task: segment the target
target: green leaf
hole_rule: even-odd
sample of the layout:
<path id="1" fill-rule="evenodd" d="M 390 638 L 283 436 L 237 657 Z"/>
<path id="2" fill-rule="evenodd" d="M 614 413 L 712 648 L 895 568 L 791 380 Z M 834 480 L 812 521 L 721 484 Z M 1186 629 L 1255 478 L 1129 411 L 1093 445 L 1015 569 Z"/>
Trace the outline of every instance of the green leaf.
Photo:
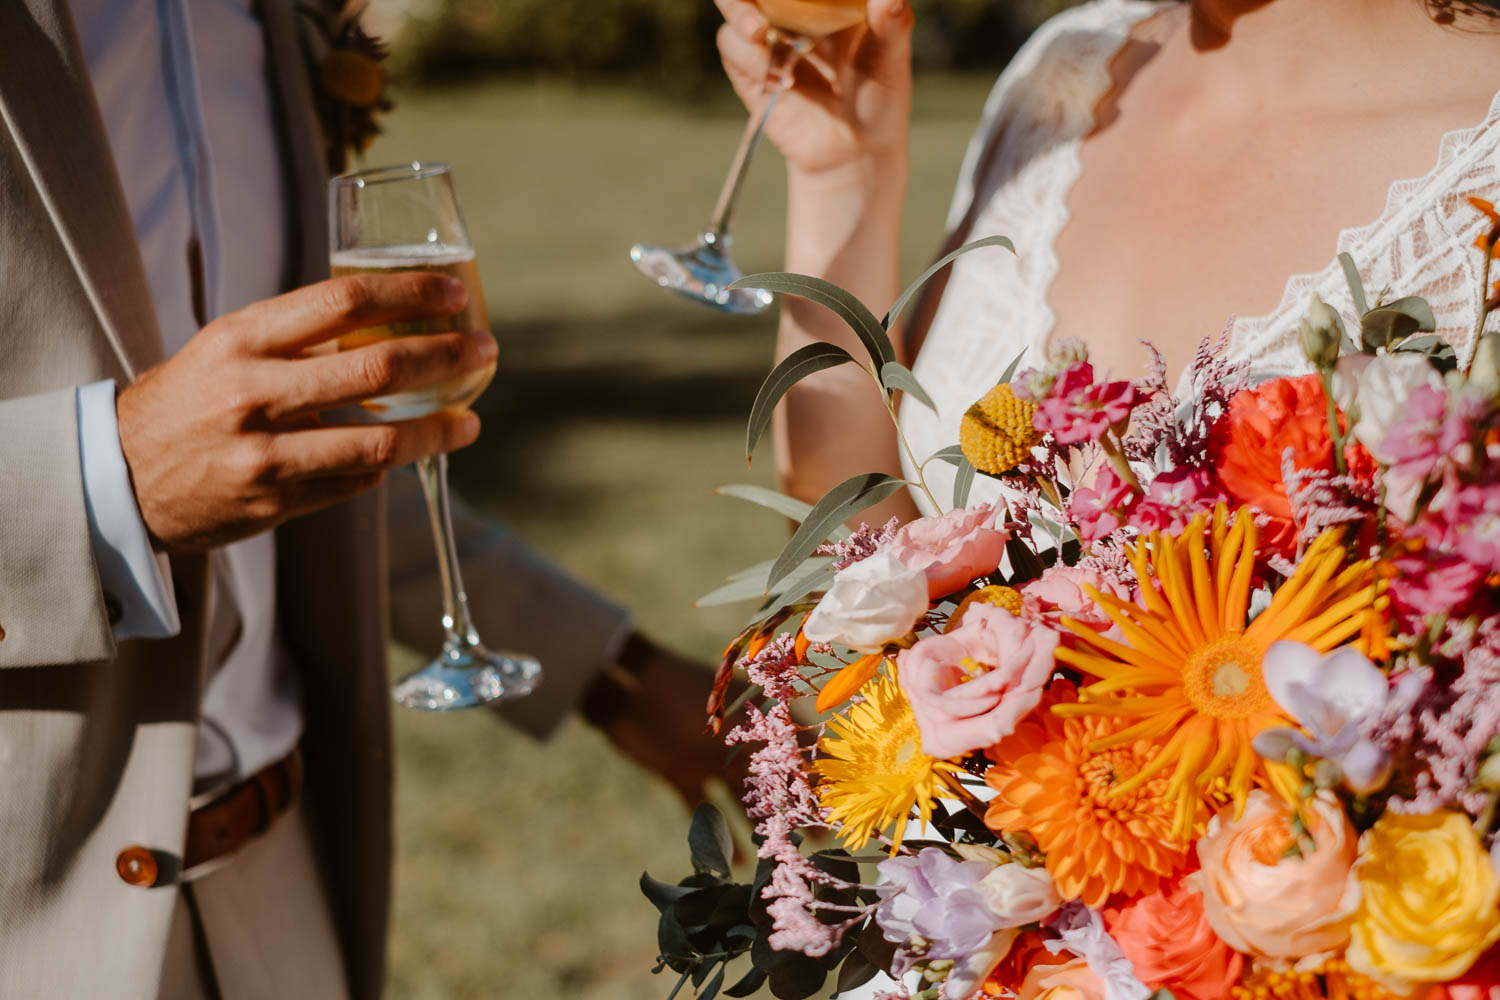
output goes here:
<path id="1" fill-rule="evenodd" d="M 1402 342 L 1394 351 L 1420 354 L 1426 357 L 1439 372 L 1455 370 L 1457 366 L 1457 356 L 1452 346 L 1436 335 L 1431 334 L 1409 338 Z"/>
<path id="2" fill-rule="evenodd" d="M 965 457 L 961 457 L 955 476 L 953 487 L 953 505 L 955 509 L 962 509 L 967 507 L 971 490 L 977 471 L 975 466 Z"/>
<path id="3" fill-rule="evenodd" d="M 1006 542 L 1006 550 L 1009 557 L 1016 581 L 1028 581 L 1039 577 L 1046 568 L 1032 551 L 1021 539 L 1013 537 Z"/>
<path id="4" fill-rule="evenodd" d="M 889 330 L 909 302 L 928 280 L 958 257 L 973 250 L 988 246 L 1002 246 L 1014 253 L 1015 249 L 1012 241 L 1003 236 L 992 236 L 968 243 L 946 255 L 921 274 L 901 295 L 881 322 L 884 329 Z"/>
<path id="5" fill-rule="evenodd" d="M 703 803 L 695 809 L 691 821 L 688 840 L 694 868 L 697 872 L 716 875 L 727 878 L 730 872 L 728 858 L 732 853 L 733 845 L 728 823 L 720 811 L 711 804 Z"/>
<path id="6" fill-rule="evenodd" d="M 961 466 L 962 462 L 966 461 L 960 445 L 950 445 L 929 456 L 928 462 L 939 460 L 944 461 L 956 467 Z"/>
<path id="7" fill-rule="evenodd" d="M 820 371 L 855 361 L 849 353 L 836 345 L 820 341 L 809 344 L 790 354 L 779 363 L 762 383 L 752 406 L 747 426 L 746 449 L 747 460 L 751 458 L 756 445 L 771 421 L 775 407 L 788 390 L 805 377 Z"/>
<path id="8" fill-rule="evenodd" d="M 1342 252 L 1337 256 L 1346 277 L 1356 312 L 1362 318 L 1369 310 L 1368 301 L 1358 269 L 1351 255 L 1346 252 Z"/>
<path id="9" fill-rule="evenodd" d="M 869 354 L 875 371 L 879 371 L 887 362 L 896 360 L 894 349 L 884 327 L 857 297 L 837 285 L 819 278 L 785 272 L 770 272 L 744 277 L 731 284 L 729 288 L 750 288 L 797 295 L 824 306 L 837 314 L 857 335 Z"/>
<path id="10" fill-rule="evenodd" d="M 774 594 L 758 608 L 751 622 L 758 621 L 780 611 L 789 605 L 795 604 L 816 590 L 824 590 L 831 584 L 833 576 L 829 568 L 832 563 L 831 559 L 801 575 L 791 577 L 791 582 L 778 593 Z"/>
<path id="11" fill-rule="evenodd" d="M 850 951 L 840 967 L 837 979 L 835 997 L 847 991 L 855 989 L 869 982 L 881 971 L 868 961 L 862 952 L 856 948 Z"/>
<path id="12" fill-rule="evenodd" d="M 887 498 L 908 485 L 904 480 L 880 473 L 867 473 L 853 476 L 831 489 L 812 509 L 777 558 L 768 577 L 767 589 L 773 588 L 815 550 L 818 544 L 825 540 L 833 529 L 841 525 L 847 518 Z"/>
<path id="13" fill-rule="evenodd" d="M 935 413 L 938 409 L 930 396 L 923 388 L 909 369 L 897 362 L 893 361 L 885 364 L 881 370 L 880 377 L 881 383 L 888 392 L 899 390 L 912 396 Z"/>
<path id="14" fill-rule="evenodd" d="M 726 996 L 738 998 L 748 997 L 760 989 L 764 983 L 767 976 L 767 971 L 759 966 L 752 965 L 748 972 L 733 986 L 724 991 Z"/>
<path id="15" fill-rule="evenodd" d="M 660 912 L 664 912 L 676 902 L 695 890 L 691 887 L 671 885 L 652 878 L 648 873 L 643 872 L 640 881 L 640 889 L 648 899 Z"/>
<path id="16" fill-rule="evenodd" d="M 1008 365 L 1004 372 L 998 380 L 996 384 L 1009 383 L 1012 379 L 1026 353 L 1027 349 L 1023 348 Z"/>
<path id="17" fill-rule="evenodd" d="M 1421 297 L 1411 296 L 1366 312 L 1361 319 L 1361 339 L 1365 350 L 1371 352 L 1382 348 L 1389 349 L 1416 333 L 1430 333 L 1436 329 L 1436 320 L 1430 305 Z"/>
<path id="18" fill-rule="evenodd" d="M 801 523 L 812 510 L 811 505 L 797 499 L 767 488 L 751 484 L 728 484 L 715 489 L 715 495 L 735 497 L 765 507 Z"/>
<path id="19" fill-rule="evenodd" d="M 723 982 L 728 960 L 720 964 L 718 970 L 697 996 L 697 1000 L 713 1000 L 718 994 Z"/>

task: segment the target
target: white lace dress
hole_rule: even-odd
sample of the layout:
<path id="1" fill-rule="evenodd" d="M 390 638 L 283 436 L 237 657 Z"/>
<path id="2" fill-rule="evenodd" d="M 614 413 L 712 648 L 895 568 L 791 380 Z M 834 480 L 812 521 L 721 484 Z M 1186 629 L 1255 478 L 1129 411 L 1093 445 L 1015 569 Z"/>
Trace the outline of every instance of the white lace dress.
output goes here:
<path id="1" fill-rule="evenodd" d="M 1013 239 L 1018 255 L 981 249 L 958 260 L 912 370 L 938 405 L 937 415 L 908 396 L 900 412 L 904 431 L 920 459 L 956 442 L 963 412 L 992 387 L 1023 346 L 1029 362 L 1042 358 L 1055 320 L 1046 298 L 1059 265 L 1053 245 L 1068 219 L 1066 196 L 1081 170 L 1079 147 L 1094 125 L 1094 110 L 1111 86 L 1110 65 L 1138 21 L 1163 8 L 1161 0 L 1095 0 L 1050 19 L 1015 57 L 995 86 L 966 155 L 948 221 L 953 231 L 972 218 L 965 240 L 1000 234 Z M 1340 310 L 1351 329 L 1357 329 L 1353 305 L 1336 254 L 1347 250 L 1361 268 L 1366 288 L 1426 297 L 1435 311 L 1440 331 L 1468 362 L 1481 255 L 1470 246 L 1484 221 L 1464 200 L 1471 195 L 1499 201 L 1500 192 L 1500 98 L 1498 94 L 1482 124 L 1443 136 L 1433 169 L 1422 177 L 1394 181 L 1382 216 L 1369 224 L 1342 230 L 1323 271 L 1291 277 L 1278 307 L 1267 315 L 1237 319 L 1232 326 L 1231 353 L 1250 361 L 1256 379 L 1306 372 L 1295 328 L 1312 291 Z M 936 461 L 925 468 L 934 497 L 946 504 L 952 495 L 953 467 Z M 972 502 L 996 498 L 996 483 L 979 477 Z"/>

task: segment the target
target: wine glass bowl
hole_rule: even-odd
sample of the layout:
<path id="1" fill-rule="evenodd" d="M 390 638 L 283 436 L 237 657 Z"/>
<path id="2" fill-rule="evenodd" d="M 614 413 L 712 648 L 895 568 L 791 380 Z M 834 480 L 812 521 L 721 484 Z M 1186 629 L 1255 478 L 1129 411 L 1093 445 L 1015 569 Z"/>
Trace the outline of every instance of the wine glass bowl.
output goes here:
<path id="1" fill-rule="evenodd" d="M 339 350 L 357 350 L 390 338 L 489 328 L 489 320 L 474 254 L 446 165 L 414 163 L 341 175 L 330 180 L 330 266 L 333 276 L 421 271 L 444 274 L 462 281 L 468 292 L 466 308 L 452 316 L 416 322 L 391 323 L 355 330 L 339 338 Z M 444 641 L 440 653 L 426 666 L 397 682 L 392 697 L 404 707 L 446 711 L 529 695 L 543 672 L 535 657 L 491 650 L 482 643 L 470 615 L 453 537 L 447 482 L 447 456 L 439 455 L 415 463 L 427 503 L 442 589 Z M 494 363 L 479 370 L 426 388 L 373 398 L 324 416 L 325 420 L 354 423 L 398 422 L 424 416 L 442 409 L 466 409 L 494 378 Z"/>
<path id="2" fill-rule="evenodd" d="M 756 0 L 756 5 L 774 28 L 816 40 L 857 25 L 865 19 L 866 0 Z"/>

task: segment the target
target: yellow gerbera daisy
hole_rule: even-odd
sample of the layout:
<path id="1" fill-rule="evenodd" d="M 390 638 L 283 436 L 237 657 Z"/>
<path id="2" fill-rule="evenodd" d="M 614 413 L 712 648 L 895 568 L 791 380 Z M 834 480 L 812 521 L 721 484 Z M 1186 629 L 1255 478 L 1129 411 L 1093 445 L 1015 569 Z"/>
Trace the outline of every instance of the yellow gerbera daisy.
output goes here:
<path id="1" fill-rule="evenodd" d="M 1291 723 L 1269 695 L 1260 670 L 1267 647 L 1281 639 L 1300 641 L 1324 653 L 1354 639 L 1369 656 L 1381 632 L 1386 601 L 1369 561 L 1349 562 L 1341 529 L 1330 529 L 1315 540 L 1264 612 L 1247 624 L 1258 537 L 1253 515 L 1242 507 L 1232 519 L 1222 504 L 1212 515 L 1199 514 L 1178 537 L 1154 533 L 1130 549 L 1145 608 L 1090 590 L 1101 609 L 1119 626 L 1125 642 L 1113 642 L 1082 622 L 1063 619 L 1080 641 L 1076 649 L 1058 649 L 1057 657 L 1098 681 L 1081 688 L 1080 703 L 1055 706 L 1054 711 L 1065 716 L 1135 717 L 1140 721 L 1091 745 L 1095 752 L 1146 738 L 1160 746 L 1150 763 L 1115 789 L 1114 795 L 1128 795 L 1158 774 L 1172 768 L 1167 794 L 1175 801 L 1174 834 L 1186 837 L 1200 817 L 1203 789 L 1227 773 L 1230 795 L 1240 808 L 1256 781 L 1268 781 L 1291 793 L 1297 780 L 1283 765 L 1268 765 L 1253 751 L 1252 740 L 1263 728 Z"/>
<path id="2" fill-rule="evenodd" d="M 935 799 L 945 791 L 957 795 L 959 766 L 921 753 L 919 731 L 908 701 L 893 677 L 881 674 L 860 690 L 862 700 L 829 721 L 827 730 L 819 745 L 819 755 L 813 762 L 820 798 L 850 849 L 859 849 L 878 831 L 895 822 L 893 853 L 900 844 L 906 820 L 915 808 L 923 822 L 930 820 Z"/>

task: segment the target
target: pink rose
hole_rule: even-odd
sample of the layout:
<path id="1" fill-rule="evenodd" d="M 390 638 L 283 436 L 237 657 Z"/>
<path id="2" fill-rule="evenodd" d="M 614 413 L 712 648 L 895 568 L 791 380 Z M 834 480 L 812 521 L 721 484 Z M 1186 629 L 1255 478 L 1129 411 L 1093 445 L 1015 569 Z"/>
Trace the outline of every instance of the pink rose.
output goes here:
<path id="1" fill-rule="evenodd" d="M 1097 601 L 1084 590 L 1088 587 L 1127 602 L 1133 599 L 1129 586 L 1095 571 L 1058 564 L 1052 567 L 1022 589 L 1023 614 L 1037 619 L 1056 620 L 1064 616 L 1072 617 L 1102 631 L 1114 628 L 1114 623 L 1101 610 Z"/>
<path id="2" fill-rule="evenodd" d="M 959 626 L 948 633 L 926 637 L 899 654 L 897 678 L 909 701 L 920 732 L 923 752 L 933 757 L 952 758 L 993 745 L 1012 732 L 1019 721 L 1036 707 L 1052 671 L 1059 636 L 1047 627 L 1016 617 L 1000 607 L 976 603 L 970 607 Z"/>
<path id="3" fill-rule="evenodd" d="M 1228 808 L 1215 817 L 1196 847 L 1203 870 L 1190 878 L 1202 892 L 1206 918 L 1220 938 L 1236 950 L 1252 956 L 1290 960 L 1311 968 L 1344 949 L 1350 938 L 1350 923 L 1360 901 L 1359 883 L 1350 876 L 1357 853 L 1357 835 L 1337 798 L 1325 790 L 1303 803 L 1302 814 L 1308 830 L 1300 855 L 1286 856 L 1294 842 L 1292 806 L 1264 790 L 1251 791 L 1240 819 Z"/>
<path id="4" fill-rule="evenodd" d="M 996 514 L 989 504 L 968 509 L 951 511 L 939 517 L 918 518 L 902 526 L 885 548 L 910 569 L 922 572 L 927 578 L 930 599 L 935 599 L 955 592 L 978 577 L 995 572 L 1004 555 L 1009 533 L 996 526 Z"/>

